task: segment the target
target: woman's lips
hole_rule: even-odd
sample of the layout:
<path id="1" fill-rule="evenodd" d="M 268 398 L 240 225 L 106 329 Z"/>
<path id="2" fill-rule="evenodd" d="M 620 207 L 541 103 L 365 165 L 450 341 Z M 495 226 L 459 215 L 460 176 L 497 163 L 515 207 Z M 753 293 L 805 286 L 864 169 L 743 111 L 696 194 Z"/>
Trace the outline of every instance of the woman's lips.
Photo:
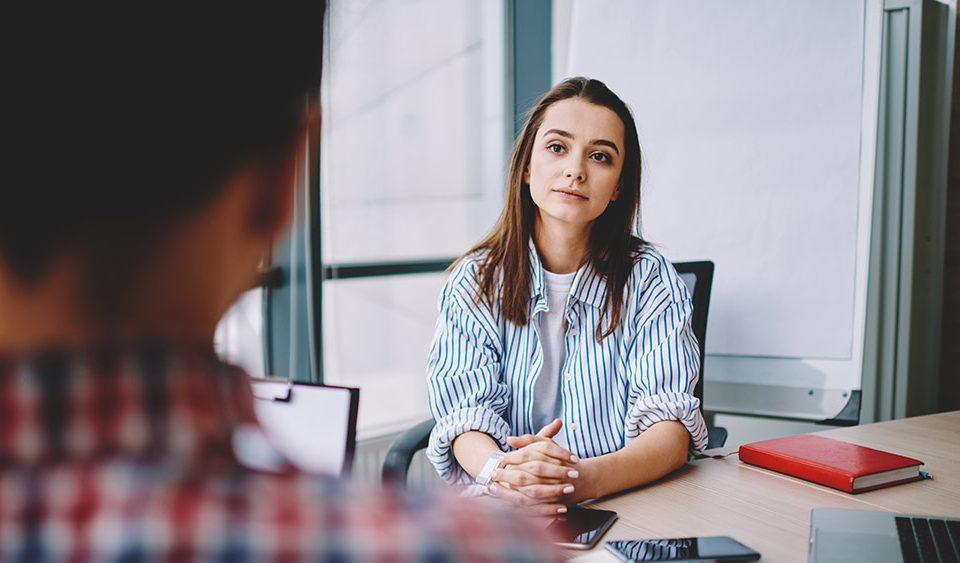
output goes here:
<path id="1" fill-rule="evenodd" d="M 589 198 L 579 193 L 571 190 L 554 189 L 553 191 L 559 195 L 562 199 L 574 201 L 585 201 Z"/>

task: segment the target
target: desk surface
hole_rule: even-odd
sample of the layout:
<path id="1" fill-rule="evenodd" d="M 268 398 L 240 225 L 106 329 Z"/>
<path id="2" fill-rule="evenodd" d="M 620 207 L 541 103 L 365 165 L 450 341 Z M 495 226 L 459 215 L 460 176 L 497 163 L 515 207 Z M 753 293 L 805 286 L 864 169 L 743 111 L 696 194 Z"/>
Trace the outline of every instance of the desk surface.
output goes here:
<path id="1" fill-rule="evenodd" d="M 729 535 L 760 552 L 764 561 L 786 562 L 807 561 L 810 509 L 824 507 L 881 510 L 960 517 L 960 411 L 824 431 L 817 434 L 920 459 L 933 479 L 852 495 L 739 462 L 735 454 L 721 460 L 708 458 L 696 461 L 656 483 L 597 502 L 591 506 L 618 511 L 620 519 L 593 550 L 577 561 L 615 561 L 603 548 L 603 543 L 609 540 Z M 736 448 L 722 448 L 707 453 L 720 454 L 735 452 Z"/>

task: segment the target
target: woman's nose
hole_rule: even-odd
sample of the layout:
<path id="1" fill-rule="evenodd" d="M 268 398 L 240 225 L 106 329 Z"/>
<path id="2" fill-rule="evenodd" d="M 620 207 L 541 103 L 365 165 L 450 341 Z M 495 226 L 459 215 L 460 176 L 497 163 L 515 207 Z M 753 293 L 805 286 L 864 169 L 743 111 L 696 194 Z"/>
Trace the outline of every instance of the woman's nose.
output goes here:
<path id="1" fill-rule="evenodd" d="M 578 168 L 567 168 L 564 173 L 564 177 L 569 180 L 573 180 L 574 179 L 581 182 L 585 179 L 584 174 L 582 169 Z"/>

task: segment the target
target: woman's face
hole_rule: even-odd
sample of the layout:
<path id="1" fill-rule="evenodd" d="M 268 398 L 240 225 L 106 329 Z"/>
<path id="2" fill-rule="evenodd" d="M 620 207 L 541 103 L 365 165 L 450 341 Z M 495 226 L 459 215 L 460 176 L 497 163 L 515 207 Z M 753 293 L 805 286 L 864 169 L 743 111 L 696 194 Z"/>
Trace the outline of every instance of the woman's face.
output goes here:
<path id="1" fill-rule="evenodd" d="M 579 98 L 569 98 L 552 104 L 545 112 L 543 121 L 535 135 L 529 166 L 524 174 L 524 180 L 530 187 L 532 198 L 538 207 L 541 220 L 559 222 L 581 227 L 587 225 L 602 214 L 610 202 L 617 198 L 624 153 L 624 126 L 618 115 L 608 108 L 592 104 Z"/>

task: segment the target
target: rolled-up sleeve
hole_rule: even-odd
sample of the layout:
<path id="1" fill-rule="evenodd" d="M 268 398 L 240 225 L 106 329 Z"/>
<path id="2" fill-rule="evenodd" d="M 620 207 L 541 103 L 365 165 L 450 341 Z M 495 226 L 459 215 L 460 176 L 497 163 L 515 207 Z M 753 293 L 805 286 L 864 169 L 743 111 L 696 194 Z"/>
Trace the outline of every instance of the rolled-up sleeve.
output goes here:
<path id="1" fill-rule="evenodd" d="M 629 368 L 631 372 L 629 397 L 631 402 L 625 421 L 625 433 L 627 441 L 635 438 L 652 425 L 660 421 L 675 420 L 683 424 L 690 433 L 690 453 L 699 453 L 706 447 L 708 434 L 700 409 L 700 401 L 694 395 L 700 367 L 699 347 L 692 329 L 693 308 L 690 298 L 675 301 L 667 300 L 638 313 L 636 321 L 638 325 L 637 334 L 628 357 Z"/>
<path id="2" fill-rule="evenodd" d="M 488 308 L 472 302 L 457 292 L 454 282 L 448 282 L 440 296 L 438 321 L 428 363 L 429 381 L 428 387 L 430 408 L 436 424 L 431 434 L 426 455 L 443 480 L 451 484 L 469 484 L 473 480 L 462 468 L 453 455 L 452 444 L 456 437 L 467 431 L 479 431 L 490 435 L 505 452 L 509 426 L 503 417 L 509 401 L 509 390 L 502 380 L 501 352 L 497 340 L 493 317 Z"/>

